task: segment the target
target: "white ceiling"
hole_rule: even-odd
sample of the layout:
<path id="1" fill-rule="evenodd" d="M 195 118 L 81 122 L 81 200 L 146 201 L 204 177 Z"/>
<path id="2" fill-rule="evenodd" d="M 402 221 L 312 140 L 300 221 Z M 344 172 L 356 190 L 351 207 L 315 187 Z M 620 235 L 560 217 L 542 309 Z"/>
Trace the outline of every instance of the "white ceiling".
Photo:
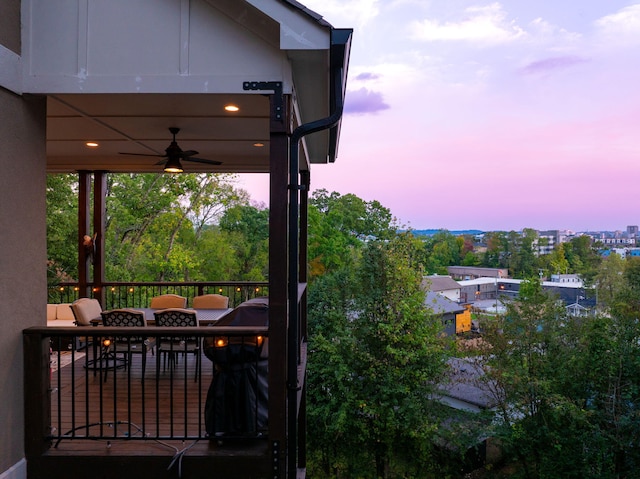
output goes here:
<path id="1" fill-rule="evenodd" d="M 180 127 L 176 140 L 183 150 L 197 150 L 199 158 L 221 161 L 220 167 L 185 161 L 181 162 L 186 172 L 269 172 L 269 96 L 259 94 L 228 95 L 194 94 L 60 94 L 47 96 L 47 167 L 49 172 L 70 172 L 80 170 L 102 170 L 118 172 L 162 172 L 162 166 L 157 164 L 163 158 L 126 155 L 120 153 L 163 155 L 172 138 L 169 127 Z M 234 113 L 226 112 L 223 107 L 231 102 L 241 109 Z M 85 141 L 94 141 L 100 144 L 97 148 L 87 148 Z M 255 143 L 262 143 L 263 147 L 255 147 Z"/>

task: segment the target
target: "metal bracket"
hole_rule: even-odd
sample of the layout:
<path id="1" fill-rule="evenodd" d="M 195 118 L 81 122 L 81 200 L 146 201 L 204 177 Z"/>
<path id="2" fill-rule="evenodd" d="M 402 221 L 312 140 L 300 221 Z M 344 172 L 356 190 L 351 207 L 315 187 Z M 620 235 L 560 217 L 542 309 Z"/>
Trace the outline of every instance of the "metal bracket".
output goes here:
<path id="1" fill-rule="evenodd" d="M 281 478 L 280 473 L 279 459 L 280 455 L 280 446 L 278 441 L 272 441 L 272 458 L 273 464 L 272 470 L 273 476 L 272 474 L 272 479 L 277 479 Z"/>
<path id="2" fill-rule="evenodd" d="M 282 82 L 276 81 L 262 81 L 258 82 L 252 81 L 243 82 L 243 90 L 262 91 L 270 90 L 274 91 L 274 97 L 275 119 L 279 120 L 283 120 L 283 106 L 284 102 L 283 95 L 283 87 Z"/>

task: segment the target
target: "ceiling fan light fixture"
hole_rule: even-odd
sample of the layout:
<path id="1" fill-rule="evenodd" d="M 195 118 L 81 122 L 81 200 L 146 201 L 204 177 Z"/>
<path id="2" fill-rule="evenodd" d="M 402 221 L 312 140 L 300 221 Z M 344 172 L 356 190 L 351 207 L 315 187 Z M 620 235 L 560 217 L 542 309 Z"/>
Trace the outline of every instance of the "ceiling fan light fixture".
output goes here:
<path id="1" fill-rule="evenodd" d="M 178 157 L 170 157 L 167 161 L 164 168 L 164 171 L 168 173 L 180 173 L 184 171 Z"/>

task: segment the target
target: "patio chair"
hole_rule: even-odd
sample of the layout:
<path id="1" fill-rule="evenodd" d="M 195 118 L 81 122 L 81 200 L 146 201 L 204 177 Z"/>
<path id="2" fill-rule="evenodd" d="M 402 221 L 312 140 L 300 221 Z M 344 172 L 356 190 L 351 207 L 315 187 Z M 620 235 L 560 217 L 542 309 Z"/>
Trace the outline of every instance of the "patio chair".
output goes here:
<path id="1" fill-rule="evenodd" d="M 91 320 L 95 320 L 100 319 L 102 310 L 100 303 L 97 299 L 89 298 L 80 298 L 69 305 L 75 319 L 76 326 L 81 327 L 85 327 L 92 326 Z M 78 350 L 88 345 L 89 341 L 89 337 L 78 337 L 78 343 L 75 344 Z"/>
<path id="2" fill-rule="evenodd" d="M 117 336 L 109 339 L 111 339 L 111 343 L 103 354 L 113 354 L 114 366 L 117 367 L 117 355 L 122 354 L 125 360 L 124 365 L 125 369 L 131 366 L 134 353 L 141 354 L 142 362 L 142 378 L 144 379 L 146 368 L 146 357 L 149 350 L 153 353 L 156 342 L 154 338 L 149 338 L 141 336 Z M 115 309 L 101 312 L 103 326 L 108 327 L 146 327 L 147 325 L 144 312 L 131 309 Z M 106 370 L 108 370 L 108 363 L 105 372 L 105 382 L 106 380 Z"/>
<path id="3" fill-rule="evenodd" d="M 150 308 L 154 309 L 177 308 L 186 308 L 187 302 L 187 298 L 176 294 L 164 294 L 151 298 Z"/>
<path id="4" fill-rule="evenodd" d="M 91 320 L 100 319 L 102 310 L 102 307 L 97 299 L 85 298 L 81 298 L 73 302 L 70 306 L 78 326 L 91 326 Z"/>
<path id="5" fill-rule="evenodd" d="M 159 362 L 161 354 L 164 358 L 164 367 L 166 370 L 167 360 L 172 371 L 175 367 L 179 354 L 185 355 L 192 352 L 195 356 L 196 364 L 195 380 L 197 381 L 201 365 L 201 342 L 200 337 L 196 336 L 189 337 L 181 336 L 163 337 L 158 338 L 157 349 Z M 182 308 L 170 308 L 163 310 L 154 312 L 155 320 L 156 327 L 199 327 L 195 311 Z"/>
<path id="6" fill-rule="evenodd" d="M 206 295 L 195 296 L 193 299 L 193 309 L 223 309 L 228 308 L 229 302 L 229 297 L 223 295 L 217 294 L 204 294 Z"/>

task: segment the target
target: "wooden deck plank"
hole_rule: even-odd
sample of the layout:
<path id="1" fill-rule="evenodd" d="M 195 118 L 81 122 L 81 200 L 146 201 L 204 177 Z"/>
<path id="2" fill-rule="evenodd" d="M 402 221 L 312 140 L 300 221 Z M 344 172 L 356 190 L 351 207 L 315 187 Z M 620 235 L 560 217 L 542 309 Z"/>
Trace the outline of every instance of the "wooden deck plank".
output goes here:
<path id="1" fill-rule="evenodd" d="M 161 360 L 158 368 L 157 357 L 149 353 L 143 382 L 140 355 L 134 355 L 130 370 L 110 370 L 105 381 L 99 370 L 96 375 L 84 367 L 85 361 L 93 355 L 89 347 L 88 357 L 77 357 L 75 362 L 51 372 L 51 423 L 55 430 L 52 434 L 51 445 L 40 455 L 30 456 L 28 462 L 28 477 L 46 477 L 50 479 L 83 479 L 87 477 L 124 479 L 146 477 L 173 479 L 177 478 L 177 457 L 184 477 L 195 479 L 215 477 L 241 479 L 273 478 L 273 457 L 269 437 L 215 440 L 205 438 L 204 411 L 207 393 L 214 372 L 212 363 L 203 356 L 201 379 L 194 382 L 195 360 L 192 354 L 180 359 L 176 370 L 165 369 Z M 68 433 L 75 428 L 75 437 L 58 439 L 58 433 Z M 173 432 L 184 439 L 171 439 L 171 417 L 173 417 Z M 55 356 L 58 363 L 63 364 L 62 357 Z M 114 421 L 122 422 L 113 428 Z M 114 437 L 103 437 L 112 433 Z"/>
<path id="2" fill-rule="evenodd" d="M 115 438 L 130 439 L 127 443 L 144 442 L 140 439 L 151 437 L 164 438 L 179 436 L 204 439 L 205 433 L 204 413 L 208 388 L 213 378 L 213 367 L 206 357 L 203 363 L 199 380 L 195 381 L 195 358 L 192 354 L 180 359 L 178 365 L 173 371 L 156 362 L 156 358 L 149 353 L 147 360 L 147 367 L 143 381 L 140 355 L 134 355 L 131 368 L 107 371 L 106 381 L 101 371 L 96 374 L 84 367 L 85 361 L 91 357 L 81 358 L 52 374 L 51 422 L 55 430 L 53 436 L 66 435 L 73 437 L 60 439 L 57 450 L 84 437 L 107 436 Z"/>

